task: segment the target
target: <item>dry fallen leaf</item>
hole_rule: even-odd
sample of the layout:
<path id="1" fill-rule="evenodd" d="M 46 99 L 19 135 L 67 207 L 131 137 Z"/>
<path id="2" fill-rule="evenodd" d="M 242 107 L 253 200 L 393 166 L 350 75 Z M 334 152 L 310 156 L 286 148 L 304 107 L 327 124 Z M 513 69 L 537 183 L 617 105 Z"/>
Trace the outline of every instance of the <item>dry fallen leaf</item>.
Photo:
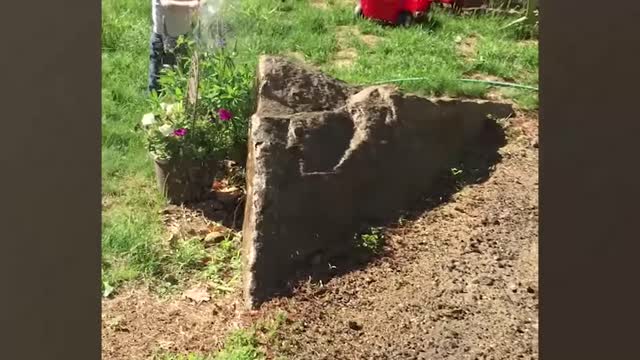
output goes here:
<path id="1" fill-rule="evenodd" d="M 183 296 L 188 299 L 195 301 L 197 303 L 206 302 L 210 300 L 211 298 L 206 287 L 202 286 L 198 286 L 190 289 L 184 292 Z"/>

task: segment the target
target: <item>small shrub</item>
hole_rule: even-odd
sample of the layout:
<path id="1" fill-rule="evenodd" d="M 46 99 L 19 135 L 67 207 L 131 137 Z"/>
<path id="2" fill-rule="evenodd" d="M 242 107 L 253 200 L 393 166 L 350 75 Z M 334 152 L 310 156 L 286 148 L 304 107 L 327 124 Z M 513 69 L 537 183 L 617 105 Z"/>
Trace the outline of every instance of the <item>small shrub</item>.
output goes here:
<path id="1" fill-rule="evenodd" d="M 235 282 L 238 278 L 241 266 L 241 254 L 238 240 L 230 237 L 217 244 L 211 255 L 211 259 L 204 269 L 202 274 L 204 278 L 218 284 L 220 289 L 227 287 L 229 283 Z"/>
<path id="2" fill-rule="evenodd" d="M 384 236 L 382 233 L 380 228 L 370 228 L 367 232 L 360 234 L 360 247 L 372 253 L 377 254 L 381 252 L 383 248 L 384 244 Z"/>
<path id="3" fill-rule="evenodd" d="M 152 111 L 143 116 L 142 125 L 146 133 L 147 149 L 154 158 L 166 160 L 180 158 L 199 160 L 217 159 L 229 156 L 235 150 L 245 145 L 248 133 L 248 120 L 252 107 L 253 72 L 250 68 L 236 64 L 236 51 L 220 46 L 211 51 L 198 51 L 192 41 L 180 38 L 177 45 L 186 49 L 186 54 L 178 59 L 178 66 L 163 69 L 159 81 L 163 89 L 160 95 L 154 94 L 150 101 Z M 189 103 L 189 85 L 190 79 L 198 84 L 194 89 L 196 101 Z"/>
<path id="4" fill-rule="evenodd" d="M 176 270 L 180 273 L 187 272 L 191 270 L 199 270 L 207 256 L 208 256 L 203 244 L 197 237 L 189 240 L 179 242 L 175 251 L 174 259 Z"/>
<path id="5" fill-rule="evenodd" d="M 230 336 L 221 352 L 214 358 L 217 360 L 254 360 L 263 359 L 264 357 L 258 348 L 258 343 L 253 331 L 246 331 L 237 331 Z"/>
<path id="6" fill-rule="evenodd" d="M 152 359 L 157 360 L 256 360 L 265 359 L 264 355 L 258 348 L 259 345 L 253 330 L 238 330 L 230 335 L 221 351 L 215 355 L 198 354 L 194 353 L 186 354 L 158 354 Z"/>

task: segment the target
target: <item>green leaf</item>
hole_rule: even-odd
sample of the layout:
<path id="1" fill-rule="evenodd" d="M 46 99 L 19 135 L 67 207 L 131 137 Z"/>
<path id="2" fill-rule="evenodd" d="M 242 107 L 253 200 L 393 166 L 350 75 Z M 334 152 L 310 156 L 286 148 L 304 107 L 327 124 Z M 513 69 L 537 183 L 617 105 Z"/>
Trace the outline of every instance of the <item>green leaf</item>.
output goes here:
<path id="1" fill-rule="evenodd" d="M 115 289 L 114 287 L 110 285 L 107 281 L 103 281 L 103 289 L 102 294 L 104 298 L 106 298 L 110 296 L 113 292 Z"/>

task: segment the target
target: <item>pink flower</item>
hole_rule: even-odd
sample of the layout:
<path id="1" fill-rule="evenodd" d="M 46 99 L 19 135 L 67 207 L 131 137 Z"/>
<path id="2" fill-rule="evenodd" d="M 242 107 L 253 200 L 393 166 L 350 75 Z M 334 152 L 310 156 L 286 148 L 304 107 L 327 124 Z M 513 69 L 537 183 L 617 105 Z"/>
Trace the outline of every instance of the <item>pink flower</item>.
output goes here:
<path id="1" fill-rule="evenodd" d="M 178 128 L 180 129 L 176 129 L 173 134 L 178 137 L 182 137 L 186 135 L 188 131 L 186 128 Z"/>
<path id="2" fill-rule="evenodd" d="M 231 112 L 228 110 L 223 108 L 218 110 L 218 113 L 220 120 L 225 121 L 226 121 L 230 120 L 233 116 Z"/>

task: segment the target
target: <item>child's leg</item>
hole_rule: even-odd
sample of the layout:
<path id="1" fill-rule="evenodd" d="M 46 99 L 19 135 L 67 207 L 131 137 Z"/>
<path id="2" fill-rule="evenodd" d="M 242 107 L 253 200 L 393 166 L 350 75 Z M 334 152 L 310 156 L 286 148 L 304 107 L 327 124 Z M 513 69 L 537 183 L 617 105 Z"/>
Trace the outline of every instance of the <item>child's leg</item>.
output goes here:
<path id="1" fill-rule="evenodd" d="M 158 80 L 162 69 L 165 66 L 177 66 L 177 58 L 181 58 L 187 54 L 187 48 L 184 46 L 176 46 L 177 39 L 172 37 L 166 37 L 160 34 L 152 33 L 151 38 L 150 60 L 149 71 L 149 79 L 148 86 L 149 92 L 155 91 L 160 93 L 161 87 Z"/>
<path id="2" fill-rule="evenodd" d="M 163 39 L 161 35 L 156 33 L 152 32 L 150 42 L 150 60 L 149 67 L 148 86 L 148 90 L 150 93 L 154 91 L 159 92 L 160 90 L 160 86 L 158 80 L 164 61 L 164 56 L 165 58 Z"/>
<path id="3" fill-rule="evenodd" d="M 183 43 L 177 46 L 176 46 L 173 53 L 176 60 L 175 66 L 177 66 L 184 71 L 189 71 L 185 67 L 189 59 L 187 57 L 190 55 L 188 45 L 185 43 Z"/>
<path id="4" fill-rule="evenodd" d="M 164 36 L 163 40 L 165 47 L 164 52 L 163 65 L 174 67 L 178 65 L 178 60 L 180 60 L 184 57 L 185 53 L 185 45 L 178 45 L 178 37 Z"/>

